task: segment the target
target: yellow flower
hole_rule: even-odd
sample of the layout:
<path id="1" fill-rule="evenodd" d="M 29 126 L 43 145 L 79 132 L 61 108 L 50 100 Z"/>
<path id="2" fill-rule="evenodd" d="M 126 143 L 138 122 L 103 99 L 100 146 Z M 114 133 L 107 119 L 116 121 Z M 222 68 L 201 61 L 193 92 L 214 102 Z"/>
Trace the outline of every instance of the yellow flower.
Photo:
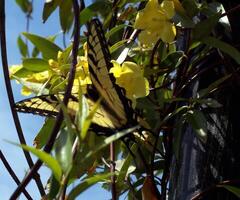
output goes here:
<path id="1" fill-rule="evenodd" d="M 85 54 L 85 56 L 78 56 L 78 62 L 76 66 L 76 74 L 72 91 L 73 93 L 77 93 L 79 90 L 79 86 L 81 86 L 82 93 L 87 93 L 86 88 L 88 84 L 92 84 L 90 77 L 89 69 L 88 65 L 87 56 L 87 45 L 88 44 L 84 43 L 83 47 Z"/>
<path id="2" fill-rule="evenodd" d="M 24 96 L 28 96 L 32 94 L 32 90 L 28 88 L 25 86 L 23 86 L 21 90 L 21 94 Z"/>
<path id="3" fill-rule="evenodd" d="M 48 70 L 41 72 L 32 74 L 28 76 L 27 76 L 25 80 L 29 82 L 40 83 L 45 83 L 49 78 L 49 71 Z"/>
<path id="4" fill-rule="evenodd" d="M 117 84 L 121 87 L 123 87 L 126 91 L 126 96 L 133 101 L 133 107 L 135 104 L 135 99 L 138 98 L 146 96 L 149 94 L 149 85 L 148 80 L 144 77 L 140 68 L 136 63 L 130 62 L 124 62 L 121 67 L 121 65 L 115 61 L 112 61 L 113 65 L 109 72 L 113 74 L 116 79 L 116 84 Z"/>
<path id="5" fill-rule="evenodd" d="M 78 62 L 76 66 L 76 73 L 72 90 L 73 93 L 78 93 L 80 86 L 83 93 L 86 93 L 86 88 L 87 84 L 91 84 L 91 80 L 90 79 L 88 66 L 87 57 L 87 51 L 86 44 L 84 44 L 83 48 L 85 52 L 85 56 L 78 56 Z M 65 78 L 68 75 L 70 67 L 69 59 L 64 58 L 64 56 L 63 52 L 59 51 L 58 53 L 57 60 L 58 61 L 51 59 L 48 61 L 51 68 L 52 72 L 58 75 L 63 75 Z"/>
<path id="6" fill-rule="evenodd" d="M 78 58 L 78 62 L 76 66 L 76 77 L 78 77 L 82 79 L 83 80 L 88 77 L 89 77 L 89 70 L 88 65 L 87 58 L 83 56 L 79 56 Z"/>
<path id="7" fill-rule="evenodd" d="M 76 75 L 74 81 L 72 92 L 74 93 L 78 93 L 79 89 L 79 86 L 81 86 L 82 93 L 86 93 L 86 87 L 88 84 L 92 84 L 89 73 L 88 62 L 87 63 L 87 58 L 83 56 L 79 56 L 78 58 L 78 62 L 76 66 Z"/>
<path id="8" fill-rule="evenodd" d="M 52 59 L 50 59 L 49 58 L 48 63 L 52 71 L 58 74 L 60 73 L 60 67 L 58 62 Z"/>
<path id="9" fill-rule="evenodd" d="M 173 16 L 175 15 L 174 2 L 170 0 L 165 0 L 160 4 L 159 5 L 158 0 L 149 0 L 144 9 L 137 13 L 137 14 L 134 26 L 137 29 L 142 29 L 142 31 L 139 35 L 139 41 L 143 44 L 147 46 L 151 46 L 155 44 L 156 43 L 158 39 L 162 39 L 163 42 L 165 42 L 169 43 L 173 41 L 176 35 L 176 29 L 172 22 L 170 21 Z"/>

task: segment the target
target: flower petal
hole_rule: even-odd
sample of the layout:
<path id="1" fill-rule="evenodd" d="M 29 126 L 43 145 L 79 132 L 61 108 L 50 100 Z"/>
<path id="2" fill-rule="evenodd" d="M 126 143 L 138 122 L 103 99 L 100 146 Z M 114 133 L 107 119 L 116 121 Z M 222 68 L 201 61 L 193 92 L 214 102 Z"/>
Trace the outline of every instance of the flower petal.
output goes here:
<path id="1" fill-rule="evenodd" d="M 147 95 L 149 92 L 148 80 L 146 83 L 146 79 L 143 77 L 138 77 L 138 78 L 134 80 L 134 84 L 135 82 L 133 89 L 134 98 L 138 98 L 142 97 L 147 96 Z"/>
<path id="2" fill-rule="evenodd" d="M 120 77 L 122 72 L 122 68 L 120 64 L 114 60 L 110 61 L 113 63 L 113 67 L 110 69 L 109 73 L 113 73 L 113 74 L 115 78 Z"/>
<path id="3" fill-rule="evenodd" d="M 140 33 L 138 38 L 140 42 L 141 43 L 149 47 L 153 46 L 156 43 L 158 39 L 158 35 L 156 33 L 144 30 L 145 31 L 143 31 Z"/>
<path id="4" fill-rule="evenodd" d="M 122 74 L 127 73 L 134 73 L 134 77 L 135 76 L 141 75 L 141 70 L 139 66 L 135 63 L 133 62 L 127 62 L 129 61 L 125 62 L 122 64 Z"/>
<path id="5" fill-rule="evenodd" d="M 160 4 L 162 5 L 160 5 L 163 10 L 164 10 L 165 14 L 166 15 L 168 19 L 170 19 L 175 15 L 174 2 L 172 1 L 165 0 Z"/>
<path id="6" fill-rule="evenodd" d="M 28 96 L 32 94 L 32 91 L 28 88 L 25 86 L 23 86 L 21 90 L 21 94 L 24 96 Z"/>
<path id="7" fill-rule="evenodd" d="M 167 42 L 168 43 L 173 42 L 176 35 L 176 30 L 175 26 L 171 23 L 170 22 L 166 22 L 164 28 L 162 29 L 161 36 L 161 40 L 162 38 L 163 42 Z"/>

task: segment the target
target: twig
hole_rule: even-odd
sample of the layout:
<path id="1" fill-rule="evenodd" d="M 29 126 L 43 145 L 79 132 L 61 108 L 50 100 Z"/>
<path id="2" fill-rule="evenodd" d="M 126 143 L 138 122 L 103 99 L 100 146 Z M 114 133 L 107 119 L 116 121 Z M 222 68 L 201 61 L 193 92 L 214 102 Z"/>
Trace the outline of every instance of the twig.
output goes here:
<path id="1" fill-rule="evenodd" d="M 8 64 L 7 53 L 6 43 L 5 14 L 5 2 L 4 0 L 0 0 L 0 31 L 1 49 L 1 53 L 3 70 L 5 83 L 6 88 L 11 111 L 18 137 L 21 144 L 26 144 L 26 142 L 17 113 L 14 108 L 15 103 L 12 89 L 9 76 Z M 34 177 L 36 183 L 40 193 L 42 196 L 45 195 L 44 187 L 43 187 L 42 183 L 38 174 L 37 173 Z M 25 151 L 23 151 L 29 167 L 33 167 L 33 162 L 29 152 Z"/>
<path id="2" fill-rule="evenodd" d="M 221 15 L 221 18 L 227 16 L 228 16 L 239 10 L 240 10 L 240 4 L 236 6 L 237 7 L 232 8 L 226 12 Z"/>
<path id="3" fill-rule="evenodd" d="M 11 167 L 5 157 L 1 150 L 0 151 L 0 158 L 2 161 L 5 167 L 9 173 L 10 175 L 18 186 L 20 183 L 20 181 Z M 24 189 L 23 192 L 25 196 L 28 200 L 32 200 L 32 198 L 28 192 Z"/>
<path id="4" fill-rule="evenodd" d="M 236 184 L 240 184 L 240 180 L 226 180 L 228 181 L 223 181 L 215 185 L 213 185 L 209 187 L 203 191 L 202 191 L 194 196 L 194 197 L 191 198 L 191 200 L 197 200 L 203 197 L 213 190 L 217 189 L 218 188 L 223 186 L 224 185 Z"/>
<path id="5" fill-rule="evenodd" d="M 70 97 L 73 84 L 73 82 L 75 75 L 75 67 L 77 63 L 77 58 L 79 42 L 80 30 L 79 16 L 80 12 L 80 8 L 78 2 L 78 0 L 73 0 L 74 16 L 75 22 L 74 27 L 75 25 L 75 29 L 74 37 L 72 54 L 73 60 L 72 58 L 72 63 L 69 75 L 68 83 L 66 88 L 64 97 L 63 101 L 64 105 L 68 104 L 69 97 Z M 20 194 L 34 176 L 41 166 L 43 161 L 39 160 L 38 160 L 24 179 L 12 195 L 10 199 L 11 200 L 15 200 Z M 48 153 L 51 151 L 58 133 L 60 129 L 63 119 L 63 114 L 62 109 L 61 109 L 57 116 L 56 121 L 49 140 L 45 147 L 44 146 L 44 151 Z"/>
<path id="6" fill-rule="evenodd" d="M 114 0 L 112 4 L 113 4 L 112 9 L 113 9 L 112 16 L 109 27 L 109 30 L 116 26 L 117 19 L 118 7 L 117 6 L 118 0 Z"/>
<path id="7" fill-rule="evenodd" d="M 154 65 L 154 57 L 156 53 L 158 48 L 161 41 L 161 39 L 159 39 L 154 46 L 151 54 L 150 63 L 150 65 L 151 69 Z"/>
<path id="8" fill-rule="evenodd" d="M 63 32 L 63 39 L 62 37 L 63 43 L 63 47 L 66 48 L 66 33 Z"/>
<path id="9" fill-rule="evenodd" d="M 114 173 L 115 173 L 115 164 L 116 166 L 115 159 L 115 146 L 113 141 L 110 145 L 110 158 L 111 162 L 110 167 L 110 171 L 113 175 L 111 177 L 111 186 L 112 200 L 117 200 L 116 185 L 116 177 Z"/>
<path id="10" fill-rule="evenodd" d="M 26 31 L 28 34 L 30 27 L 31 13 L 32 13 L 33 5 L 33 0 L 32 0 L 29 2 L 31 6 L 31 11 L 29 7 L 28 9 L 28 12 L 26 16 L 27 20 L 26 27 Z M 26 37 L 26 41 L 25 39 L 26 42 L 27 50 L 27 57 L 29 57 L 28 41 L 28 40 Z"/>

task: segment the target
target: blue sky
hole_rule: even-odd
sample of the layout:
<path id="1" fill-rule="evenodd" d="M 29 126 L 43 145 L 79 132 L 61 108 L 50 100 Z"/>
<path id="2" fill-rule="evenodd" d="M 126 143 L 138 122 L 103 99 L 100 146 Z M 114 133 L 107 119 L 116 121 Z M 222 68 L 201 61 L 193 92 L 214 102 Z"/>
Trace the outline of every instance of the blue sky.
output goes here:
<path id="1" fill-rule="evenodd" d="M 1 128 L 0 141 L 0 148 L 13 168 L 18 177 L 22 180 L 28 168 L 28 167 L 21 149 L 10 144 L 3 140 L 15 142 L 19 142 L 13 121 L 11 117 L 10 110 L 3 78 L 2 70 L 0 73 L 0 124 Z M 26 19 L 24 15 L 16 4 L 14 0 L 6 1 L 7 39 L 8 59 L 9 65 L 18 64 L 21 62 L 21 58 L 16 41 L 19 33 L 26 31 Z M 34 9 L 33 20 L 31 20 L 30 28 L 30 32 L 44 36 L 53 35 L 61 31 L 58 21 L 58 17 L 57 13 L 50 17 L 46 24 L 42 24 L 41 16 L 44 0 L 38 0 L 34 2 Z M 41 126 L 44 120 L 44 118 L 29 114 L 19 114 L 23 130 L 28 144 L 31 145 L 34 138 Z M 15 183 L 7 172 L 1 161 L 0 163 L 0 198 L 4 200 L 9 198 L 12 193 L 16 188 L 16 184 Z M 83 200 L 92 199 L 105 200 L 110 198 L 110 194 L 105 192 L 99 185 L 92 187 L 78 198 Z M 34 199 L 40 199 L 35 183 L 32 181 L 27 188 L 27 189 Z M 23 99 L 20 93 L 20 86 L 14 82 L 12 82 L 13 89 L 14 91 L 15 101 Z M 46 167 L 43 167 L 40 171 L 41 177 L 45 184 L 50 173 Z M 23 194 L 20 199 L 26 199 Z"/>

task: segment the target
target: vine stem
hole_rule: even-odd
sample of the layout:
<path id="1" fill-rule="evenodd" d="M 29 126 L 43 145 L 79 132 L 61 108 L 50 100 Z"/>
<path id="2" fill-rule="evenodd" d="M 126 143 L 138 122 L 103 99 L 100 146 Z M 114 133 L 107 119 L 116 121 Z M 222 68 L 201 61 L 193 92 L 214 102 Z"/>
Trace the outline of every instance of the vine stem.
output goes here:
<path id="1" fill-rule="evenodd" d="M 32 0 L 29 2 L 31 6 L 31 10 L 30 11 L 28 7 L 28 12 L 26 16 L 27 19 L 26 24 L 26 32 L 29 33 L 30 25 L 31 15 L 33 7 L 33 0 Z M 28 40 L 27 37 L 25 41 L 27 48 L 27 57 L 31 56 L 29 54 L 28 44 Z"/>
<path id="2" fill-rule="evenodd" d="M 112 200 L 117 200 L 116 185 L 116 177 L 114 173 L 115 173 L 115 145 L 113 141 L 110 145 L 110 158 L 111 162 L 110 167 L 110 172 L 112 173 L 111 178 L 111 186 Z"/>
<path id="3" fill-rule="evenodd" d="M 72 62 L 69 75 L 68 82 L 65 92 L 64 98 L 63 101 L 64 105 L 67 105 L 70 97 L 74 79 L 75 75 L 77 60 L 79 42 L 80 32 L 80 21 L 79 23 L 80 8 L 78 2 L 78 0 L 72 0 L 73 1 L 74 17 L 74 27 L 75 25 L 74 31 L 75 29 L 74 37 L 72 55 Z M 18 197 L 37 172 L 42 165 L 42 161 L 38 159 L 34 166 L 31 169 L 27 175 L 23 180 L 16 190 L 15 190 L 10 199 L 10 200 L 14 200 L 18 198 Z M 60 111 L 57 116 L 55 124 L 50 137 L 47 143 L 44 148 L 44 151 L 48 153 L 51 151 L 63 121 L 63 112 L 61 108 Z"/>
<path id="4" fill-rule="evenodd" d="M 212 191 L 216 189 L 225 186 L 223 185 L 238 184 L 240 183 L 240 180 L 225 180 L 227 181 L 223 181 L 215 185 L 213 185 L 204 190 L 197 194 L 193 197 L 192 196 L 191 200 L 196 200 L 201 199 L 205 196 Z"/>
<path id="5" fill-rule="evenodd" d="M 4 155 L 0 149 L 0 158 L 2 161 L 5 167 L 9 173 L 10 175 L 18 186 L 20 183 L 20 181 L 11 167 Z M 29 193 L 28 193 L 24 188 L 23 193 L 28 200 L 33 200 Z"/>
<path id="6" fill-rule="evenodd" d="M 240 4 L 236 6 L 237 7 L 232 8 L 226 12 L 221 15 L 221 18 L 227 16 L 228 16 L 239 10 L 240 10 Z"/>
<path id="7" fill-rule="evenodd" d="M 5 0 L 0 0 L 0 31 L 1 49 L 1 53 L 3 70 L 5 83 L 8 99 L 10 106 L 11 113 L 13 118 L 18 137 L 21 144 L 26 144 L 26 141 L 23 133 L 18 115 L 15 109 L 14 108 L 15 102 L 13 93 L 9 76 L 8 63 L 7 53 L 6 40 L 6 35 L 5 14 Z M 44 187 L 43 186 L 39 175 L 35 174 L 34 178 L 37 185 L 39 191 L 42 196 L 45 195 Z M 33 167 L 33 161 L 28 151 L 23 151 L 29 167 Z"/>

